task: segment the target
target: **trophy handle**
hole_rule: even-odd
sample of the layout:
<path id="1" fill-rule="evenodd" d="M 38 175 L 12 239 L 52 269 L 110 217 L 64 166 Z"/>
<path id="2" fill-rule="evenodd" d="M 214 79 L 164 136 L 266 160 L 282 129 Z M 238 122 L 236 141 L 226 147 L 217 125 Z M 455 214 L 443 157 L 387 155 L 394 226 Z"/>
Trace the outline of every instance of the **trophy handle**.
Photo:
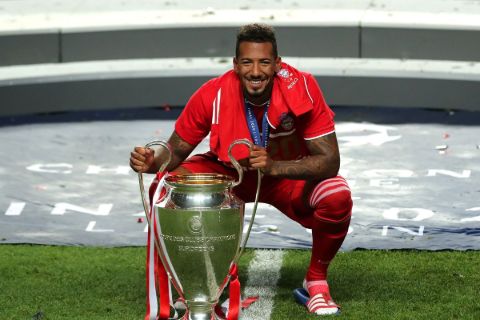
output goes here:
<path id="1" fill-rule="evenodd" d="M 243 144 L 246 145 L 251 150 L 253 146 L 252 142 L 247 139 L 238 139 L 240 140 L 236 140 L 229 146 L 228 153 L 229 158 L 232 164 L 237 171 L 238 172 L 239 180 L 235 182 L 232 184 L 232 188 L 237 186 L 242 183 L 243 177 L 243 170 L 241 166 L 237 160 L 232 156 L 231 151 L 235 145 Z"/>
<path id="2" fill-rule="evenodd" d="M 257 183 L 257 188 L 256 192 L 254 205 L 250 222 L 248 228 L 238 252 L 233 261 L 234 265 L 237 263 L 245 248 L 252 228 L 256 213 L 259 199 L 260 188 L 261 186 L 262 173 L 260 169 L 257 169 L 258 176 Z M 242 183 L 243 177 L 243 170 L 241 166 L 237 160 L 232 156 L 231 151 L 234 146 L 239 144 L 243 144 L 248 146 L 250 150 L 253 148 L 252 142 L 247 139 L 240 139 L 234 141 L 229 147 L 228 151 L 228 155 L 230 159 L 232 164 L 238 172 L 239 178 L 238 182 L 234 182 L 232 185 L 232 188 Z"/>
<path id="3" fill-rule="evenodd" d="M 160 258 L 170 280 L 176 290 L 179 294 L 182 299 L 183 297 L 183 291 L 179 281 L 175 274 L 170 267 L 170 264 L 168 263 L 168 259 L 164 254 L 162 248 L 156 235 L 152 238 L 154 238 L 154 243 L 157 249 Z M 152 222 L 150 218 L 150 207 L 148 199 L 145 194 L 145 190 L 143 180 L 143 174 L 139 171 L 138 175 L 141 195 L 147 223 L 149 230 L 152 226 Z M 168 152 L 168 158 L 159 168 L 158 172 L 163 172 L 171 161 L 172 157 L 172 150 L 170 146 L 167 142 L 158 140 L 157 141 L 153 141 L 146 144 L 145 148 L 158 145 L 164 147 Z M 159 231 L 160 229 L 158 222 L 158 218 L 157 220 L 157 227 Z"/>
<path id="4" fill-rule="evenodd" d="M 154 236 L 154 243 L 158 251 L 159 256 L 172 283 L 175 288 L 181 297 L 183 298 L 183 292 L 179 283 L 176 278 L 173 277 L 167 261 L 162 253 L 161 247 L 157 236 Z M 150 230 L 152 226 L 152 222 L 150 218 L 150 207 L 148 199 L 145 194 L 145 191 L 143 179 L 143 175 L 140 171 L 138 174 L 141 195 L 142 199 L 142 203 L 144 208 L 146 220 Z M 162 164 L 157 172 L 163 172 L 171 161 L 172 155 L 172 151 L 170 146 L 167 142 L 158 140 L 159 141 L 153 141 L 146 144 L 145 148 L 158 145 L 164 147 L 168 152 L 168 157 L 167 161 Z"/>
<path id="5" fill-rule="evenodd" d="M 159 172 L 163 172 L 167 167 L 171 160 L 172 156 L 172 151 L 170 146 L 167 142 L 163 141 L 153 141 L 146 144 L 144 148 L 150 148 L 148 147 L 159 145 L 165 148 L 168 152 L 168 160 L 162 164 L 158 171 Z M 145 195 L 145 190 L 143 180 L 143 175 L 140 171 L 138 174 L 140 189 L 142 200 L 142 202 L 146 217 L 148 223 L 150 224 L 149 214 L 150 208 L 147 198 Z"/>

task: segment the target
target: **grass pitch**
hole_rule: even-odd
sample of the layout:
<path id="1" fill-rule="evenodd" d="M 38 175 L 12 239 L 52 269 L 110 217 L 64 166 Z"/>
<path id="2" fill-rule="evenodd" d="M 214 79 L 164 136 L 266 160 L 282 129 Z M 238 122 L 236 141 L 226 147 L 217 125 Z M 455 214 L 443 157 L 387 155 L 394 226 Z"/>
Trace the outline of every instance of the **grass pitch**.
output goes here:
<path id="1" fill-rule="evenodd" d="M 63 247 L 20 245 L 0 245 L 0 320 L 92 319 L 143 319 L 145 308 L 145 248 L 115 248 Z M 370 251 L 365 250 L 338 254 L 330 269 L 329 281 L 333 297 L 342 307 L 342 315 L 322 318 L 331 319 L 480 319 L 480 251 L 456 252 L 449 251 L 437 252 L 413 251 Z M 292 297 L 292 289 L 300 286 L 309 260 L 309 252 L 302 250 L 288 250 L 284 256 L 280 279 L 277 287 L 271 319 L 318 319 L 322 317 L 309 315 L 303 307 L 296 304 Z M 254 250 L 247 250 L 240 262 L 240 276 L 242 283 L 246 283 L 248 265 Z"/>

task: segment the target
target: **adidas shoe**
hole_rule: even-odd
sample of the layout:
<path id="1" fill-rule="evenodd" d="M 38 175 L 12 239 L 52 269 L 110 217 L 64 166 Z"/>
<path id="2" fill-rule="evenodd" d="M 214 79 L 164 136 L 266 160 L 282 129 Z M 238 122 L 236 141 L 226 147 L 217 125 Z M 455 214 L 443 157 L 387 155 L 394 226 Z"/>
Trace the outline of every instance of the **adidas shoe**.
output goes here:
<path id="1" fill-rule="evenodd" d="M 293 291 L 294 298 L 298 303 L 303 305 L 312 313 L 319 315 L 336 315 L 340 314 L 340 307 L 333 300 L 330 295 L 328 285 L 325 281 L 312 281 L 307 283 L 304 279 L 303 288 L 298 288 Z M 319 291 L 311 298 L 308 292 L 308 287 L 312 290 Z M 320 286 L 320 288 L 312 288 L 312 286 Z"/>

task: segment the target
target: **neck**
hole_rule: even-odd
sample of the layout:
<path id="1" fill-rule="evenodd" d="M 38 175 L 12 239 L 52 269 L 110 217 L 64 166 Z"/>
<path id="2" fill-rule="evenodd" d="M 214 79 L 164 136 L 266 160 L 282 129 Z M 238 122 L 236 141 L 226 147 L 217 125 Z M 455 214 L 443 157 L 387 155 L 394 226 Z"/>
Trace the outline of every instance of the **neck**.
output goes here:
<path id="1" fill-rule="evenodd" d="M 249 92 L 244 91 L 244 97 L 248 103 L 254 106 L 263 106 L 267 104 L 270 100 L 272 91 L 272 87 L 270 85 L 261 96 L 252 96 L 247 93 Z"/>
<path id="2" fill-rule="evenodd" d="M 247 97 L 246 102 L 249 104 L 255 107 L 261 107 L 266 105 L 269 101 L 269 100 L 266 101 L 262 103 L 255 103 L 249 100 L 248 99 Z"/>

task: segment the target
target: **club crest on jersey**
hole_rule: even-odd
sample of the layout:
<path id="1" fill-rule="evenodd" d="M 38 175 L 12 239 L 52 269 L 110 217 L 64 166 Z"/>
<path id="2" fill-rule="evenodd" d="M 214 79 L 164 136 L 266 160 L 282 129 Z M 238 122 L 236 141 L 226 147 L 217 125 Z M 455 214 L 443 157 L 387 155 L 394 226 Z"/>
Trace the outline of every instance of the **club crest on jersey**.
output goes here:
<path id="1" fill-rule="evenodd" d="M 282 114 L 280 117 L 280 123 L 281 127 L 285 130 L 290 130 L 293 128 L 294 124 L 294 120 L 290 115 L 286 113 L 282 113 Z"/>
<path id="2" fill-rule="evenodd" d="M 278 73 L 279 76 L 285 79 L 287 79 L 291 78 L 292 74 L 286 69 L 282 68 Z"/>

